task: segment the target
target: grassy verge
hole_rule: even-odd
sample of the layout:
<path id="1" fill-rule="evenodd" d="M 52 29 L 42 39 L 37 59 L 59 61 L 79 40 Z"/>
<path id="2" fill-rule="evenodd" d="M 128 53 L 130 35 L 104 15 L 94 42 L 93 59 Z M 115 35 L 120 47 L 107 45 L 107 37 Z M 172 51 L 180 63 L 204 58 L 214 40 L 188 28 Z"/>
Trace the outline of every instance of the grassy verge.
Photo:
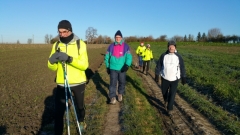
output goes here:
<path id="1" fill-rule="evenodd" d="M 94 75 L 92 79 L 87 86 L 86 91 L 86 97 L 85 95 L 86 103 L 86 122 L 88 125 L 86 131 L 87 134 L 102 134 L 104 129 L 105 117 L 105 116 L 108 111 L 107 97 L 108 85 L 108 77 L 109 77 L 106 73 L 103 67 L 97 71 L 100 71 L 98 72 Z"/>
<path id="2" fill-rule="evenodd" d="M 146 91 L 143 87 L 142 78 L 139 78 L 134 71 L 130 69 L 127 73 L 127 78 L 126 93 L 123 99 L 123 103 L 121 107 L 122 111 L 122 114 L 121 119 L 123 123 L 123 129 L 124 134 L 132 134 L 130 135 L 137 134 L 150 134 L 154 135 L 155 134 L 159 135 L 163 134 L 162 130 L 161 129 L 161 124 L 162 122 L 158 115 L 158 112 L 152 107 L 148 101 L 148 95 Z"/>

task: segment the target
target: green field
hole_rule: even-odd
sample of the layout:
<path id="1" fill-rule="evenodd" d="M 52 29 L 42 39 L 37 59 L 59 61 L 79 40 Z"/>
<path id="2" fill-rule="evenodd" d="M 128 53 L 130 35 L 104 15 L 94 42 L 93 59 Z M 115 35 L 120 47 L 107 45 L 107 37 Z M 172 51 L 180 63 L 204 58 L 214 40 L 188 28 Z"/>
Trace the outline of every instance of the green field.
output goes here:
<path id="1" fill-rule="evenodd" d="M 182 56 L 184 60 L 187 76 L 187 81 L 188 85 L 183 86 L 179 85 L 179 89 L 178 93 L 180 94 L 190 103 L 203 114 L 207 117 L 217 126 L 224 129 L 230 133 L 240 133 L 240 124 L 239 120 L 240 112 L 240 50 L 240 44 L 234 45 L 229 44 L 207 43 L 183 43 L 177 43 L 177 50 Z M 167 43 L 163 42 L 161 43 L 151 42 L 151 49 L 153 50 L 154 60 L 157 61 L 160 55 L 167 50 Z M 140 43 L 130 43 L 134 50 Z"/>
<path id="2" fill-rule="evenodd" d="M 54 81 L 55 73 L 51 71 L 47 68 L 47 60 L 51 49 L 51 45 L 0 45 L 0 59 L 2 63 L 0 69 L 0 134 L 37 134 L 40 129 L 47 132 L 52 132 L 53 128 L 53 102 L 55 85 Z M 194 107 L 211 121 L 215 125 L 220 129 L 224 129 L 224 133 L 231 134 L 240 134 L 240 124 L 239 120 L 240 112 L 239 105 L 240 107 L 240 45 L 220 44 L 190 43 L 177 43 L 177 49 L 184 59 L 187 75 L 187 85 L 179 85 L 178 93 L 188 101 Z M 123 134 L 163 134 L 161 118 L 154 119 L 158 116 L 158 112 L 149 104 L 147 93 L 141 83 L 143 81 L 142 78 L 136 75 L 135 71 L 130 68 L 127 74 L 127 92 L 122 105 L 121 103 L 122 113 L 121 118 L 122 122 L 120 126 L 124 127 Z M 103 64 L 98 70 L 87 86 L 85 97 L 87 110 L 86 121 L 91 126 L 87 128 L 87 133 L 92 134 L 98 134 L 103 132 L 104 118 L 108 110 L 108 106 L 106 103 L 106 99 L 108 91 L 109 79 Z M 106 46 L 90 47 L 88 51 L 90 67 L 94 68 L 98 68 L 106 51 Z M 155 62 L 162 53 L 166 51 L 167 47 L 166 42 L 156 43 L 150 43 L 153 53 Z M 139 43 L 129 43 L 133 53 Z M 146 118 L 151 121 L 145 122 Z M 155 66 L 151 66 L 153 71 Z M 137 111 L 141 108 L 140 112 Z"/>

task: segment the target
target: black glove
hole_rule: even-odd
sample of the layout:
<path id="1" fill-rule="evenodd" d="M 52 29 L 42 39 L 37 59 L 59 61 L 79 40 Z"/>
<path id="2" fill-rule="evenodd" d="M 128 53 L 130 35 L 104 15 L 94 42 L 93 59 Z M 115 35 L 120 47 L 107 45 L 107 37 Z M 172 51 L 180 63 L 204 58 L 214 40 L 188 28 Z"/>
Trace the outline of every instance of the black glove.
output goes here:
<path id="1" fill-rule="evenodd" d="M 182 77 L 181 80 L 182 85 L 186 84 L 186 77 Z"/>
<path id="2" fill-rule="evenodd" d="M 61 61 L 68 62 L 66 63 L 71 63 L 72 61 L 72 57 L 68 56 L 66 53 L 60 52 L 58 54 L 59 58 L 57 58 Z"/>
<path id="3" fill-rule="evenodd" d="M 107 73 L 110 74 L 110 68 L 107 68 Z"/>
<path id="4" fill-rule="evenodd" d="M 126 72 L 128 69 L 128 65 L 126 64 L 125 63 L 121 69 L 121 72 Z"/>
<path id="5" fill-rule="evenodd" d="M 159 75 L 155 74 L 155 80 L 154 78 L 155 82 L 157 82 L 158 84 L 159 80 Z"/>
<path id="6" fill-rule="evenodd" d="M 58 58 L 59 57 L 58 52 L 55 52 L 54 55 L 53 53 L 49 59 L 49 62 L 52 64 L 57 63 L 59 61 Z"/>

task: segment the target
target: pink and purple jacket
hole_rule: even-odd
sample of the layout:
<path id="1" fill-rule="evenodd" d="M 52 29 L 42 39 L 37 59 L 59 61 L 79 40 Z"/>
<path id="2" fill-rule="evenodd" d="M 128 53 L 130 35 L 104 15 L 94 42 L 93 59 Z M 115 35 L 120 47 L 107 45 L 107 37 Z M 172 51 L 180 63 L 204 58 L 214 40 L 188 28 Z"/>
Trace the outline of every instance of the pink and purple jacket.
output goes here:
<path id="1" fill-rule="evenodd" d="M 104 61 L 105 61 L 106 67 L 111 69 L 114 70 L 121 70 L 121 69 L 125 63 L 126 64 L 129 66 L 130 66 L 132 62 L 132 54 L 130 52 L 130 48 L 128 44 L 127 46 L 127 44 L 123 42 L 122 44 L 116 44 L 114 43 L 110 44 L 107 50 Z"/>

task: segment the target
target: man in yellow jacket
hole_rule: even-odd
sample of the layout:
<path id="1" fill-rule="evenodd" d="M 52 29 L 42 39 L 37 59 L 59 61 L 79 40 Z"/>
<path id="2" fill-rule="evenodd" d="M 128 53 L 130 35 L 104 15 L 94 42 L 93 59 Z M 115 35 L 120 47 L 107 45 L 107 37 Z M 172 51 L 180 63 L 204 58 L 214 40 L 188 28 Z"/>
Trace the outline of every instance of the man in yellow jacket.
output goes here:
<path id="1" fill-rule="evenodd" d="M 137 47 L 136 52 L 136 53 L 138 56 L 138 61 L 139 59 L 138 64 L 138 68 L 141 70 L 142 65 L 143 67 L 143 60 L 142 59 L 143 55 L 143 51 L 147 48 L 145 47 L 143 42 L 141 42 L 141 44 Z"/>
<path id="2" fill-rule="evenodd" d="M 53 44 L 52 50 L 48 62 L 48 68 L 53 71 L 57 71 L 56 81 L 57 87 L 55 98 L 55 117 L 54 115 L 55 121 L 54 130 L 56 135 L 62 135 L 63 133 L 64 122 L 63 121 L 64 114 L 66 107 L 65 100 L 64 77 L 64 71 L 62 63 L 63 61 L 65 64 L 65 69 L 68 79 L 69 86 L 74 95 L 76 102 L 77 106 L 76 107 L 77 112 L 79 112 L 78 119 L 82 128 L 86 128 L 86 125 L 84 121 L 85 114 L 84 101 L 84 96 L 85 86 L 87 79 L 86 80 L 85 70 L 89 67 L 86 45 L 81 39 L 80 42 L 80 50 L 78 47 L 76 41 L 80 39 L 72 32 L 72 27 L 70 22 L 66 20 L 61 20 L 58 25 L 59 41 Z M 58 45 L 59 51 L 56 50 L 56 45 Z"/>
<path id="3" fill-rule="evenodd" d="M 148 75 L 148 73 L 150 65 L 150 61 L 153 60 L 153 56 L 152 51 L 150 48 L 150 44 L 147 44 L 147 48 L 143 51 L 143 68 L 142 72 L 143 74 L 146 66 L 146 75 Z"/>

